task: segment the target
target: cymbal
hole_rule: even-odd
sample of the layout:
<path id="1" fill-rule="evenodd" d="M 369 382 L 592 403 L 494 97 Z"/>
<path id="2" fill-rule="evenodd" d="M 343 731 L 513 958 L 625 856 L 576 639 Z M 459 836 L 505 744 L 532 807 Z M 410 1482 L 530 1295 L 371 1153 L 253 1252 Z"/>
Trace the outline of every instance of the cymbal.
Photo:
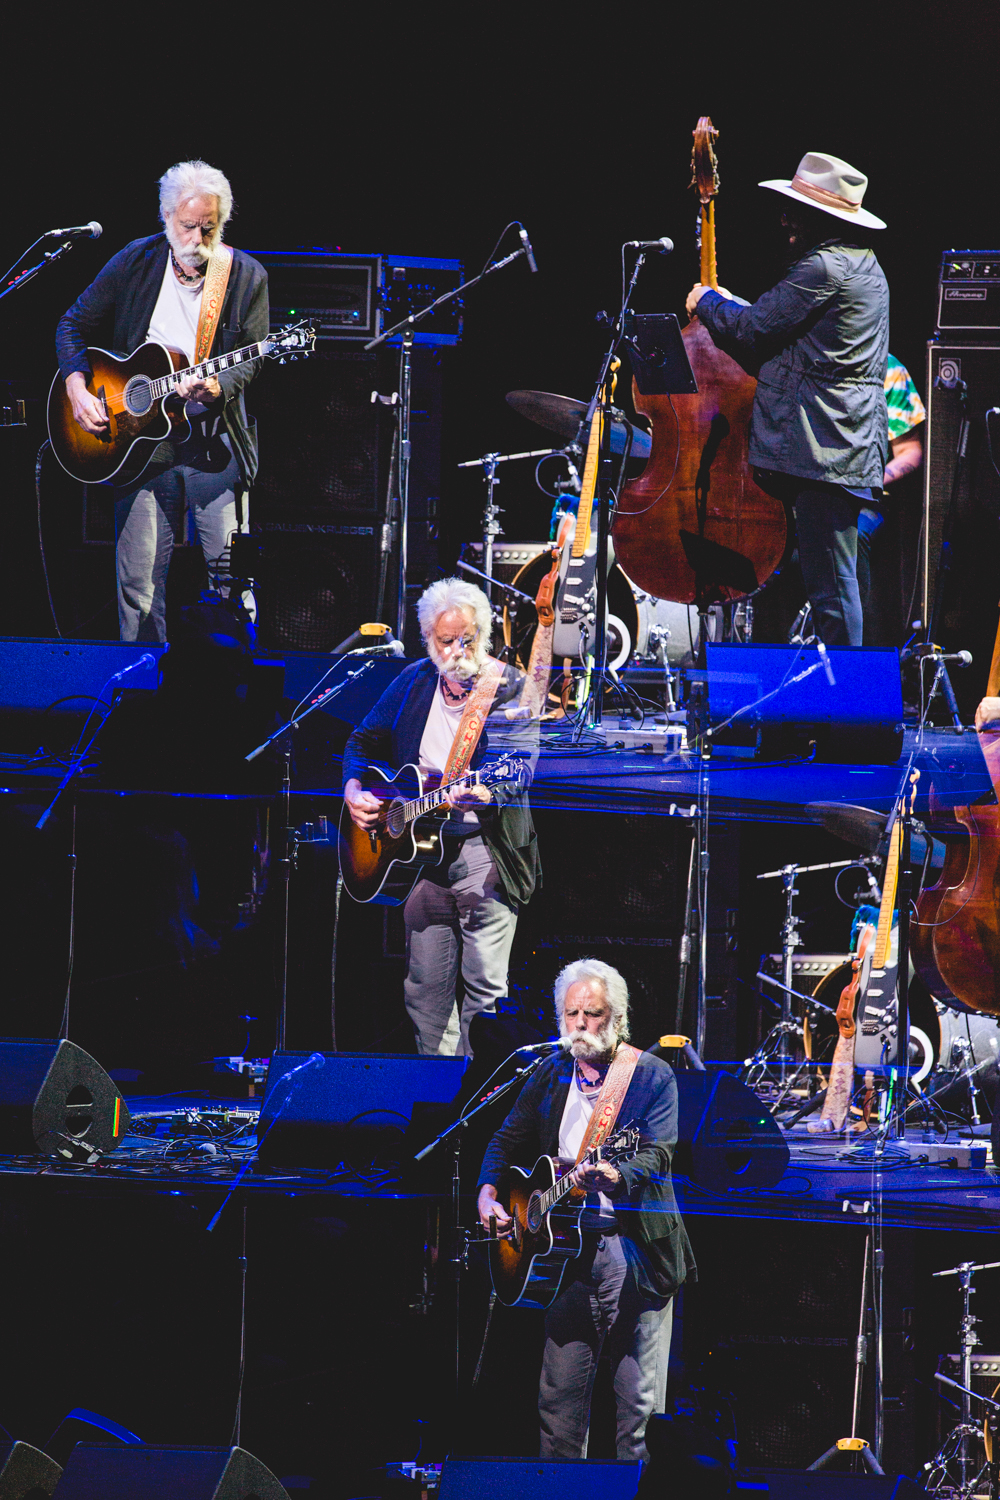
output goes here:
<path id="1" fill-rule="evenodd" d="M 568 439 L 575 437 L 581 420 L 587 409 L 587 403 L 557 394 L 530 390 L 518 390 L 507 393 L 506 401 L 515 411 L 549 431 Z M 634 425 L 630 458 L 647 460 L 651 450 L 651 438 L 643 428 Z M 627 429 L 624 418 L 617 418 L 612 421 L 611 449 L 614 454 L 623 454 L 626 445 Z"/>
<path id="2" fill-rule="evenodd" d="M 813 802 L 806 805 L 805 810 L 810 819 L 846 842 L 859 847 L 869 853 L 877 853 L 885 835 L 886 815 L 860 806 L 836 802 Z"/>

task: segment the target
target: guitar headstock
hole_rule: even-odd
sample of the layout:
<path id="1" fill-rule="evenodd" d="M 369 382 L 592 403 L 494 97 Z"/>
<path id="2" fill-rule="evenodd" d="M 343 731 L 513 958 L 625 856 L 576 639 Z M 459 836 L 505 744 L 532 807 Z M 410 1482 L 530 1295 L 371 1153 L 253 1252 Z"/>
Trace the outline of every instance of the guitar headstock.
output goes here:
<path id="1" fill-rule="evenodd" d="M 635 1155 L 641 1144 L 643 1132 L 638 1122 L 633 1121 L 615 1133 L 601 1149 L 602 1158 L 612 1163 Z"/>
<path id="2" fill-rule="evenodd" d="M 268 357 L 275 357 L 282 363 L 312 354 L 315 349 L 316 338 L 315 329 L 305 319 L 293 324 L 287 325 L 276 333 L 269 335 L 266 352 Z"/>
<path id="3" fill-rule="evenodd" d="M 484 769 L 481 779 L 488 784 L 502 783 L 515 785 L 518 789 L 524 789 L 529 783 L 528 771 L 523 760 L 516 756 L 507 756 Z"/>
<path id="4" fill-rule="evenodd" d="M 714 145 L 719 133 L 708 116 L 700 117 L 693 133 L 694 142 L 692 154 L 692 177 L 690 185 L 697 188 L 701 204 L 706 207 L 719 190 L 718 168 Z"/>

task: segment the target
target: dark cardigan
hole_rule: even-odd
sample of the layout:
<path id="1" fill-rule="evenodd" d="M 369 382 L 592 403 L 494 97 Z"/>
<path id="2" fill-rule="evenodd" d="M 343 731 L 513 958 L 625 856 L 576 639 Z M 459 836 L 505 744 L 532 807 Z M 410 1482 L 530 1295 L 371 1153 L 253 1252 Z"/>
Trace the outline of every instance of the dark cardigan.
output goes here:
<path id="1" fill-rule="evenodd" d="M 169 246 L 163 233 L 132 242 L 114 256 L 61 319 L 56 330 L 57 357 L 63 378 L 76 371 L 90 375 L 86 354 L 87 346 L 107 347 L 118 356 L 127 356 L 145 341 L 166 269 Z M 227 290 L 211 353 L 225 353 L 264 340 L 269 332 L 268 276 L 261 265 L 243 252 L 234 250 Z M 220 372 L 218 377 L 223 393 L 223 419 L 245 484 L 250 485 L 256 475 L 258 462 L 255 424 L 248 421 L 242 391 L 259 367 L 258 360 Z"/>

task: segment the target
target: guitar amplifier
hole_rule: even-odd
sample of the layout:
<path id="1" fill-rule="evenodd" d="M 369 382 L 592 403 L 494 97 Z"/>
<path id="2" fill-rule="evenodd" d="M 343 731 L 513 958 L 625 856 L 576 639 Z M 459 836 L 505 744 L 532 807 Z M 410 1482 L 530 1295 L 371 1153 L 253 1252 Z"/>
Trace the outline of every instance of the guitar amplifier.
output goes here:
<path id="1" fill-rule="evenodd" d="M 411 315 L 422 311 L 446 292 L 459 287 L 465 274 L 458 259 L 382 254 L 355 255 L 331 251 L 254 250 L 249 252 L 268 272 L 271 330 L 276 331 L 286 324 L 306 317 L 316 329 L 318 351 L 345 344 L 362 345 Z M 457 345 L 462 336 L 462 301 L 456 298 L 422 322 L 414 335 L 415 345 Z"/>
<path id="2" fill-rule="evenodd" d="M 939 279 L 937 327 L 939 331 L 975 337 L 988 333 L 1000 333 L 1000 251 L 949 251 L 943 253 Z"/>

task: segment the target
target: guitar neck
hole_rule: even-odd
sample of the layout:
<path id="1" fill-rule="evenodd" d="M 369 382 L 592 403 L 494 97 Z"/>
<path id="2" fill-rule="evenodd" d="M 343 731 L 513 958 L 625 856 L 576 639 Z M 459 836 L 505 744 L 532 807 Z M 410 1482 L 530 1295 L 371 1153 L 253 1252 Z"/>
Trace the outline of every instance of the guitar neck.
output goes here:
<path id="1" fill-rule="evenodd" d="M 601 413 L 598 408 L 592 420 L 577 512 L 576 525 L 571 551 L 572 558 L 582 557 L 586 551 L 589 543 L 593 502 L 596 486 L 601 440 Z"/>
<path id="2" fill-rule="evenodd" d="M 894 822 L 890 838 L 877 931 L 871 966 L 878 971 L 885 967 L 891 937 L 892 917 L 895 906 L 898 878 L 900 849 L 902 829 L 902 813 L 900 812 Z"/>
<path id="3" fill-rule="evenodd" d="M 539 1195 L 539 1203 L 543 1213 L 547 1213 L 571 1191 L 573 1186 L 572 1173 L 568 1171 L 551 1186 Z M 590 1167 L 602 1160 L 610 1159 L 602 1153 L 602 1148 L 597 1146 L 587 1153 L 577 1165 L 581 1167 Z"/>
<path id="4" fill-rule="evenodd" d="M 196 365 L 175 372 L 150 382 L 150 389 L 154 399 L 159 399 L 169 394 L 175 386 L 183 380 L 192 376 L 201 379 L 211 378 L 222 371 L 264 356 L 268 351 L 271 341 L 267 339 L 258 343 L 215 357 Z"/>
<path id="5" fill-rule="evenodd" d="M 479 771 L 470 771 L 457 778 L 404 804 L 403 816 L 407 824 L 432 812 L 444 804 L 449 791 L 463 784 L 474 785 L 488 784 L 488 778 Z"/>

